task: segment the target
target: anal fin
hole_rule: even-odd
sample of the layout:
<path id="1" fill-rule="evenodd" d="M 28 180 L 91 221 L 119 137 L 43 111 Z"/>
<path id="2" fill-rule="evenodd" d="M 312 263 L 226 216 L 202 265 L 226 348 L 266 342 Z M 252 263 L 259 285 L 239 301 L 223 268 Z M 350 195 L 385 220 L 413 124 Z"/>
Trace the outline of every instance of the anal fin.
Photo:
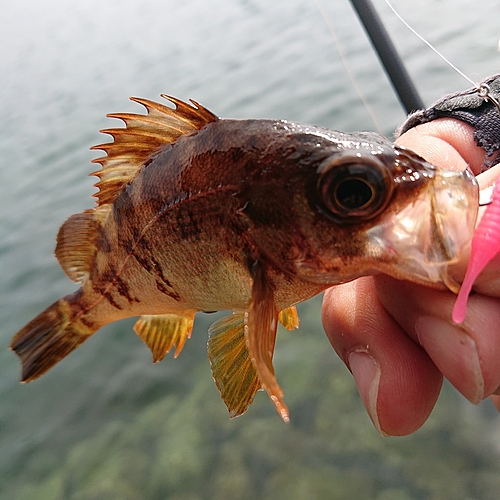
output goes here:
<path id="1" fill-rule="evenodd" d="M 231 418 L 238 416 L 244 413 L 251 404 L 257 391 L 262 387 L 248 352 L 244 331 L 245 327 L 245 313 L 237 313 L 221 318 L 210 327 L 207 348 L 213 377 L 221 396 L 229 411 Z"/>
<path id="2" fill-rule="evenodd" d="M 178 356 L 182 350 L 187 339 L 191 337 L 194 319 L 194 313 L 189 313 L 185 315 L 169 314 L 158 315 L 145 315 L 141 316 L 134 326 L 134 330 L 150 349 L 153 356 L 153 363 L 161 361 L 168 352 L 175 346 L 175 352 L 174 357 Z"/>

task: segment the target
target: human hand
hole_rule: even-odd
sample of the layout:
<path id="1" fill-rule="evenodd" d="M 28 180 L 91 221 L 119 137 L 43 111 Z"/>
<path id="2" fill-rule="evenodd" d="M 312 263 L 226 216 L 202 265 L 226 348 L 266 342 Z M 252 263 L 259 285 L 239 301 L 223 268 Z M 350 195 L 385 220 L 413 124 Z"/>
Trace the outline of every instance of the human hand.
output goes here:
<path id="1" fill-rule="evenodd" d="M 444 375 L 467 399 L 476 404 L 497 391 L 500 383 L 500 254 L 488 264 L 474 285 L 475 294 L 470 297 L 465 321 L 460 325 L 453 323 L 450 316 L 457 296 L 450 291 L 441 291 L 382 275 L 361 278 L 346 284 L 336 286 L 326 291 L 323 303 L 323 325 L 333 347 L 352 372 L 362 399 L 377 430 L 384 435 L 405 435 L 415 431 L 426 421 L 438 397 Z M 478 178 L 481 189 L 491 184 L 500 173 L 500 164 L 480 175 L 485 152 L 475 144 L 471 127 L 460 121 L 443 118 L 412 128 L 395 142 L 414 151 L 436 166 L 461 170 L 469 165 Z M 460 283 L 465 273 L 468 255 L 464 255 L 462 261 L 450 269 L 451 276 Z M 491 398 L 500 411 L 500 395 Z"/>

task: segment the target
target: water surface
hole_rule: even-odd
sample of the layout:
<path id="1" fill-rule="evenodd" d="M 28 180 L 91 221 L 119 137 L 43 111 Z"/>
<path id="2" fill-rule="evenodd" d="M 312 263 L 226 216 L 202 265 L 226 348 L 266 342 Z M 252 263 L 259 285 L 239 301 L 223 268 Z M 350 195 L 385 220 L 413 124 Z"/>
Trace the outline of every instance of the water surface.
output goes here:
<path id="1" fill-rule="evenodd" d="M 88 148 L 104 140 L 97 130 L 115 125 L 104 116 L 107 112 L 139 111 L 139 106 L 126 100 L 131 95 L 156 99 L 163 92 L 185 99 L 193 98 L 221 116 L 239 118 L 283 118 L 348 131 L 376 128 L 354 89 L 327 28 L 312 0 L 216 0 L 204 1 L 20 0 L 2 3 L 0 26 L 0 255 L 0 499 L 65 499 L 358 498 L 396 499 L 417 498 L 495 498 L 500 487 L 499 420 L 488 402 L 474 408 L 447 386 L 429 422 L 411 437 L 383 439 L 373 429 L 345 367 L 335 357 L 320 325 L 318 298 L 301 307 L 302 327 L 298 333 L 280 332 L 275 366 L 292 412 L 292 423 L 284 426 L 262 393 L 246 415 L 231 422 L 212 381 L 205 352 L 206 330 L 214 317 L 199 316 L 193 336 L 180 357 L 152 366 L 149 351 L 133 333 L 131 320 L 108 326 L 38 381 L 20 386 L 18 359 L 7 350 L 12 334 L 50 303 L 74 289 L 53 258 L 55 234 L 66 217 L 92 205 L 91 159 L 98 156 Z M 497 5 L 494 0 L 484 0 L 479 7 L 471 0 L 425 0 L 417 4 L 398 2 L 401 13 L 471 77 L 479 79 L 499 71 Z M 405 116 L 347 0 L 325 2 L 350 67 L 377 117 L 382 133 L 390 135 Z M 468 85 L 398 23 L 381 1 L 375 2 L 426 103 Z"/>

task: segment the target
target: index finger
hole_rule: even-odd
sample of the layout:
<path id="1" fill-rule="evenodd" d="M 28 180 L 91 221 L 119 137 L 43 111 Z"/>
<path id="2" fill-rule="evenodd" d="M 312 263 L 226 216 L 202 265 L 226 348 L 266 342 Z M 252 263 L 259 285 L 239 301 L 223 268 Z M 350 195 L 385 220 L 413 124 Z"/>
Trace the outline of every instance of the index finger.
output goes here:
<path id="1" fill-rule="evenodd" d="M 429 162 L 439 167 L 454 170 L 462 170 L 469 166 L 475 175 L 481 174 L 485 159 L 485 153 L 483 149 L 476 145 L 474 138 L 474 129 L 469 125 L 456 119 L 446 118 L 440 118 L 411 129 L 397 139 L 395 143 L 410 149 L 420 155 Z"/>
<path id="2" fill-rule="evenodd" d="M 476 176 L 481 190 L 491 187 L 500 173 L 500 164 L 482 173 L 485 162 L 485 151 L 477 145 L 474 139 L 474 129 L 469 125 L 458 120 L 447 118 L 441 118 L 418 126 L 408 131 L 396 140 L 397 144 L 409 148 L 436 166 L 456 170 L 462 170 L 469 167 Z M 474 284 L 474 291 L 493 297 L 500 297 L 500 254 L 498 254 L 485 268 Z M 449 273 L 452 279 L 459 283 L 463 280 L 469 259 L 469 252 L 466 248 L 458 263 L 449 267 Z M 479 222 L 486 208 L 481 206 L 477 222 Z"/>

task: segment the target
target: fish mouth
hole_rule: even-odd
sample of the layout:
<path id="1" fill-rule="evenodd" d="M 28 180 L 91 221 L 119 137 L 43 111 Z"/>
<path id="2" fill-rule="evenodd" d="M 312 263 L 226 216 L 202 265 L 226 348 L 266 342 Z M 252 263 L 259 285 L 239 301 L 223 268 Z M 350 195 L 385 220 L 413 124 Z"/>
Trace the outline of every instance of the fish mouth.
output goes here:
<path id="1" fill-rule="evenodd" d="M 476 179 L 469 169 L 463 171 L 443 170 L 435 170 L 428 180 L 426 187 L 420 191 L 418 197 L 396 212 L 388 213 L 375 225 L 366 231 L 364 250 L 359 265 L 347 265 L 340 254 L 327 265 L 323 265 L 315 260 L 299 259 L 295 262 L 295 271 L 304 280 L 318 284 L 329 285 L 344 283 L 365 275 L 383 273 L 396 278 L 426 285 L 445 286 L 457 294 L 459 287 L 448 274 L 449 266 L 456 263 L 465 249 L 469 246 L 474 230 L 478 212 L 479 190 Z"/>
<path id="2" fill-rule="evenodd" d="M 422 192 L 415 202 L 388 218 L 383 224 L 375 226 L 368 231 L 368 240 L 373 252 L 380 252 L 387 257 L 392 256 L 389 268 L 382 271 L 395 277 L 423 283 L 443 283 L 455 293 L 459 287 L 448 275 L 448 267 L 458 261 L 464 249 L 469 246 L 474 230 L 478 213 L 479 199 L 479 188 L 475 177 L 468 168 L 462 171 L 437 170 L 427 189 Z"/>

